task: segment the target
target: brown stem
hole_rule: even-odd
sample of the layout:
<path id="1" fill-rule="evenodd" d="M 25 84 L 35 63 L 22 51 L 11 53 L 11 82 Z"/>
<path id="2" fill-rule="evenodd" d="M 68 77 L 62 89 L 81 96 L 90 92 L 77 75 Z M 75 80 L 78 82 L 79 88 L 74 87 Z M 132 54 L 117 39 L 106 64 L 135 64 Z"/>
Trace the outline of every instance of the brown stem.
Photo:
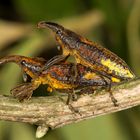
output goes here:
<path id="1" fill-rule="evenodd" d="M 15 121 L 22 122 L 39 125 L 38 129 L 37 130 L 36 136 L 39 137 L 43 136 L 47 132 L 49 128 L 53 129 L 67 125 L 73 123 L 98 116 L 107 114 L 119 111 L 140 105 L 140 79 L 134 79 L 132 81 L 115 86 L 112 89 L 113 93 L 115 97 L 118 101 L 119 106 L 115 107 L 111 101 L 110 97 L 109 99 L 109 94 L 105 91 L 104 90 L 96 92 L 96 95 L 82 95 L 78 100 L 78 101 L 72 103 L 71 105 L 78 110 L 79 110 L 80 113 L 73 113 L 66 104 L 62 101 L 59 96 L 39 97 L 32 97 L 32 99 L 28 101 L 21 103 L 12 97 L 8 96 L 5 96 L 1 95 L 0 98 L 0 119 L 3 120 Z M 66 100 L 67 96 L 62 97 Z"/>

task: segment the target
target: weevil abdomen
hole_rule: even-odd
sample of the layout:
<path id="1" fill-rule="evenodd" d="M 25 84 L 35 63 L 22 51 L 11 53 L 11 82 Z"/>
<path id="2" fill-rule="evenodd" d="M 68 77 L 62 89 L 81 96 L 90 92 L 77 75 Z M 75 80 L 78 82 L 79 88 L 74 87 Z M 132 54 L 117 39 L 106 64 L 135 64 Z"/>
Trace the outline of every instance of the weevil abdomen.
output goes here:
<path id="1" fill-rule="evenodd" d="M 98 47 L 99 46 L 98 44 L 88 45 L 84 43 L 78 43 L 78 46 L 76 48 L 76 52 L 74 49 L 73 52 L 76 57 L 77 61 L 81 61 L 78 63 L 81 63 L 92 68 L 100 73 L 102 73 L 104 76 L 109 75 L 110 77 L 114 77 L 120 79 L 129 79 L 134 78 L 134 75 L 126 63 L 119 57 L 113 53 L 108 50 L 104 48 Z"/>

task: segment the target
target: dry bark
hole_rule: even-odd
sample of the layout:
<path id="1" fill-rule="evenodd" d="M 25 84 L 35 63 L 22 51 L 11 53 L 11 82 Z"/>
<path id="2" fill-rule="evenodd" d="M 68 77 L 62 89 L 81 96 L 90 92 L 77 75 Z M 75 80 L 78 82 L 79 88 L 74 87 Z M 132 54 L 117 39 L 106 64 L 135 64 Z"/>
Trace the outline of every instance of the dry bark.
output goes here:
<path id="1" fill-rule="evenodd" d="M 110 97 L 109 99 L 109 94 L 104 90 L 98 91 L 92 95 L 83 95 L 77 100 L 79 101 L 72 102 L 71 105 L 81 113 L 75 113 L 71 111 L 64 101 L 59 98 L 61 94 L 53 96 L 43 97 L 32 97 L 31 100 L 21 103 L 17 101 L 17 100 L 10 96 L 5 96 L 1 95 L 0 98 L 0 119 L 2 120 L 15 121 L 28 123 L 33 124 L 35 124 L 39 126 L 36 133 L 36 137 L 41 137 L 46 134 L 49 128 L 53 129 L 64 126 L 65 125 L 77 122 L 87 119 L 119 111 L 127 109 L 136 106 L 140 105 L 140 79 L 134 79 L 132 81 L 118 85 L 117 85 L 111 88 L 115 97 L 118 101 L 119 106 L 115 107 L 111 101 Z M 63 96 L 63 99 L 66 100 L 67 96 Z"/>

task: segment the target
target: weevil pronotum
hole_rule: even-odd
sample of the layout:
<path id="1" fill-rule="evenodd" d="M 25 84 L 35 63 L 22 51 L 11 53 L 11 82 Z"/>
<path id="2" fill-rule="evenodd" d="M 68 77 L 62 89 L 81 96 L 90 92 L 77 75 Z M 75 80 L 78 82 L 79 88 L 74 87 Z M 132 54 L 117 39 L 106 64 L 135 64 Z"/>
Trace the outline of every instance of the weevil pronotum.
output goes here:
<path id="1" fill-rule="evenodd" d="M 85 66 L 89 67 L 97 73 L 103 76 L 108 78 L 110 81 L 110 89 L 111 87 L 111 83 L 114 82 L 119 82 L 125 80 L 131 79 L 135 77 L 134 73 L 132 72 L 126 63 L 122 59 L 112 52 L 98 44 L 94 42 L 90 41 L 83 37 L 70 30 L 67 29 L 60 25 L 56 23 L 50 22 L 42 21 L 38 23 L 38 27 L 41 28 L 45 28 L 47 27 L 52 30 L 55 34 L 57 42 L 58 42 L 62 49 L 63 53 L 64 54 L 57 57 L 55 56 L 56 59 L 52 59 L 54 60 L 50 62 L 45 64 L 46 69 L 47 68 L 52 65 L 60 61 L 65 60 L 67 56 L 72 55 L 75 57 L 77 63 L 80 63 Z M 116 102 L 115 98 L 113 102 Z M 110 95 L 112 94 L 110 91 Z"/>
<path id="2" fill-rule="evenodd" d="M 78 74 L 75 81 L 73 81 L 73 63 L 66 62 L 53 65 L 48 68 L 48 69 L 41 71 L 44 65 L 47 61 L 42 58 L 33 58 L 22 56 L 17 55 L 13 55 L 11 56 L 7 56 L 0 59 L 0 64 L 8 63 L 9 62 L 13 62 L 19 65 L 24 73 L 25 75 L 29 75 L 31 78 L 31 82 L 24 83 L 18 86 L 11 90 L 12 95 L 13 95 L 21 101 L 25 99 L 30 99 L 34 90 L 38 88 L 40 84 L 47 84 L 48 86 L 48 91 L 51 92 L 54 90 L 57 90 L 62 92 L 64 90 L 69 93 L 73 92 L 73 90 L 80 89 L 85 87 L 89 87 L 89 90 L 90 88 L 92 93 L 94 89 L 94 85 L 96 87 L 102 86 L 100 87 L 106 87 L 108 84 L 106 80 L 101 76 L 95 73 L 88 67 L 86 67 L 80 64 L 77 64 L 76 66 Z M 69 99 L 72 94 L 68 94 L 68 98 L 67 103 L 68 104 Z"/>

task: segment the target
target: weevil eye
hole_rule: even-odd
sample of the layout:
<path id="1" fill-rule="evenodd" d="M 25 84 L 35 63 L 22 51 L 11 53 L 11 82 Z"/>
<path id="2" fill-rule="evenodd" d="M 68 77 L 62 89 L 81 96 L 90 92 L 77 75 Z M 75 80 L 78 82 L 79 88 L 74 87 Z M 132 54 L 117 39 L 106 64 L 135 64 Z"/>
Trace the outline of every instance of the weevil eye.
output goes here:
<path id="1" fill-rule="evenodd" d="M 61 34 L 61 30 L 57 30 L 56 34 L 59 35 Z"/>
<path id="2" fill-rule="evenodd" d="M 25 65 L 26 63 L 25 59 L 24 61 L 23 59 L 21 62 L 21 65 Z"/>

